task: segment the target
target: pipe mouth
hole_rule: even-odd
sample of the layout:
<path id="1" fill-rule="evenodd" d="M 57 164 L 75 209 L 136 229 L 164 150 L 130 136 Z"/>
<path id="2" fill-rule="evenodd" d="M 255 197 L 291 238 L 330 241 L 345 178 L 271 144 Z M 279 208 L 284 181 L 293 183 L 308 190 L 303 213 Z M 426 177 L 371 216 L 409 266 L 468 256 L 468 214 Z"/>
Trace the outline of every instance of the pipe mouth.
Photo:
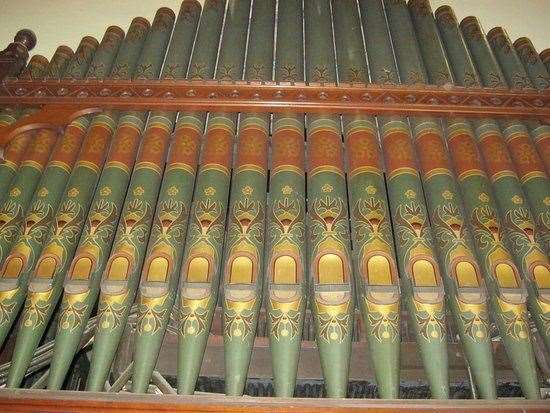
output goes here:
<path id="1" fill-rule="evenodd" d="M 495 39 L 498 37 L 503 37 L 503 38 L 508 40 L 509 39 L 507 34 L 503 27 L 498 26 L 493 28 L 487 33 L 487 38 L 490 39 Z"/>
<path id="2" fill-rule="evenodd" d="M 150 28 L 151 24 L 150 23 L 146 18 L 142 17 L 136 17 L 132 20 L 131 25 L 140 25 Z"/>
<path id="3" fill-rule="evenodd" d="M 521 37 L 514 41 L 513 45 L 515 48 L 519 48 L 528 47 L 534 50 L 535 49 L 533 44 L 531 40 L 529 38 L 525 37 Z"/>
<path id="4" fill-rule="evenodd" d="M 124 39 L 125 34 L 124 30 L 118 26 L 114 25 L 110 26 L 106 29 L 105 35 L 110 34 L 114 35 L 122 39 L 123 37 Z"/>
<path id="5" fill-rule="evenodd" d="M 91 36 L 84 36 L 81 40 L 81 45 L 87 45 L 95 48 L 99 46 L 99 43 L 97 39 Z"/>

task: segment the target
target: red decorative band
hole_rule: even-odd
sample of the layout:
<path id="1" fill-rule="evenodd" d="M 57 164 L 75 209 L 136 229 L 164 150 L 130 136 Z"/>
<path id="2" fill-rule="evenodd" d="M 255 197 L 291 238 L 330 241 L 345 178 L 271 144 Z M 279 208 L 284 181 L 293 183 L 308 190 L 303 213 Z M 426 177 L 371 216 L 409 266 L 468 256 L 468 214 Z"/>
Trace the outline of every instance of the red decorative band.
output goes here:
<path id="1" fill-rule="evenodd" d="M 309 158 L 308 169 L 310 171 L 325 167 L 330 167 L 343 171 L 344 165 L 342 151 L 342 143 L 340 135 L 333 130 L 325 129 L 318 129 L 308 137 L 308 145 L 307 149 Z"/>

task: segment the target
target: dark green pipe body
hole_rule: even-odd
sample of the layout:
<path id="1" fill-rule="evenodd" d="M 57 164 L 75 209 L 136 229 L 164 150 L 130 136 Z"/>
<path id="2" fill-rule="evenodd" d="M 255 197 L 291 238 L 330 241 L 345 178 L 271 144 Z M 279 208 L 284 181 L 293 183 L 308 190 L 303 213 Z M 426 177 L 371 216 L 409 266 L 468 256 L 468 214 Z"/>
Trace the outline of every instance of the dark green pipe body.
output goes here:
<path id="1" fill-rule="evenodd" d="M 148 239 L 165 163 L 169 136 L 174 128 L 170 118 L 156 115 L 150 117 L 141 141 L 141 145 L 130 180 L 107 264 L 101 278 L 98 311 L 98 323 L 94 338 L 90 367 L 86 386 L 87 390 L 101 391 L 106 381 L 120 341 L 136 293 Z M 157 12 L 144 44 L 134 76 L 138 79 L 157 79 L 160 73 L 175 20 L 174 12 L 167 8 L 161 8 Z M 147 112 L 135 113 L 145 121 Z"/>
<path id="2" fill-rule="evenodd" d="M 29 290 L 22 319 L 22 324 L 17 338 L 18 348 L 12 359 L 12 364 L 8 378 L 8 385 L 12 387 L 19 386 L 25 374 L 27 368 L 52 315 L 63 290 L 63 281 L 70 267 L 90 206 L 99 174 L 99 169 L 96 162 L 91 168 L 81 167 L 70 179 L 65 193 L 53 220 L 53 224 L 32 274 L 29 285 Z M 144 19 L 135 19 L 128 35 L 136 45 L 135 49 L 141 49 L 142 39 L 147 32 L 150 24 Z M 129 59 L 122 59 L 119 53 L 116 63 L 122 72 L 126 71 Z M 106 144 L 105 140 L 98 140 L 98 144 L 105 154 Z M 109 121 L 98 116 L 94 120 L 95 124 Z M 97 136 L 88 136 L 89 139 L 97 139 Z M 117 66 L 113 67 L 114 72 Z"/>
<path id="3" fill-rule="evenodd" d="M 432 231 L 429 224 L 427 210 L 418 169 L 417 159 L 409 126 L 404 118 L 398 117 L 391 118 L 379 117 L 380 133 L 388 178 L 387 182 L 390 207 L 395 237 L 397 257 L 403 297 L 408 309 L 433 398 L 449 398 L 447 349 L 447 337 L 444 302 L 444 290 L 432 240 Z M 392 51 L 391 42 L 381 1 L 360 1 L 361 12 L 372 80 L 377 83 L 399 83 Z"/>
<path id="4" fill-rule="evenodd" d="M 473 374 L 475 384 L 482 398 L 496 399 L 496 387 L 491 344 L 487 295 L 479 265 L 476 258 L 473 238 L 467 227 L 468 221 L 463 211 L 463 202 L 447 151 L 439 120 L 434 118 L 411 117 L 410 119 L 421 171 L 423 184 L 439 262 L 446 293 L 446 301 L 451 310 L 467 360 Z M 424 31 L 430 28 L 437 30 L 428 1 L 412 0 L 409 4 L 417 31 L 415 32 L 409 11 L 404 2 L 386 2 L 386 12 L 402 82 L 412 84 L 429 82 L 419 46 L 423 49 L 424 56 L 431 56 L 430 47 L 440 47 L 432 32 L 428 34 Z M 452 79 L 444 60 L 435 61 L 430 57 L 430 65 L 443 64 L 444 70 L 439 71 L 437 81 L 439 85 L 452 84 Z M 411 43 L 417 36 L 418 42 Z"/>
<path id="5" fill-rule="evenodd" d="M 180 113 L 174 134 L 169 143 L 168 157 L 156 207 L 138 292 L 138 313 L 133 356 L 132 392 L 146 392 L 157 358 L 171 313 L 177 290 L 184 242 L 193 190 L 196 167 L 200 150 L 200 142 L 204 126 L 204 117 L 200 115 L 196 116 Z M 195 1 L 183 2 L 178 16 L 161 78 L 182 79 L 187 74 L 197 27 L 201 13 L 201 5 Z M 172 131 L 176 118 L 176 112 L 154 112 L 151 117 L 148 128 L 152 128 L 155 122 L 163 123 L 167 134 Z M 215 55 L 215 47 L 211 46 L 210 53 Z"/>
<path id="6" fill-rule="evenodd" d="M 230 196 L 227 230 L 224 251 L 223 286 L 223 324 L 225 375 L 225 394 L 230 395 L 243 395 L 254 341 L 261 302 L 264 270 L 265 226 L 267 187 L 268 158 L 269 114 L 250 114 L 241 114 Z M 274 32 L 276 1 L 272 0 L 254 1 L 252 8 L 249 32 L 248 48 L 244 76 L 245 80 L 256 81 L 272 80 Z"/>
<path id="7" fill-rule="evenodd" d="M 217 113 L 210 113 L 201 155 L 201 162 L 196 181 L 188 231 L 186 236 L 178 298 L 179 310 L 178 369 L 178 394 L 193 394 L 200 370 L 216 304 L 220 278 L 223 270 L 222 259 L 233 155 L 233 149 L 237 118 L 236 114 Z M 250 6 L 250 0 L 242 1 L 230 0 L 228 3 L 216 72 L 216 79 L 228 81 L 241 79 L 243 71 Z M 210 4 L 214 9 L 220 5 Z"/>
<path id="8" fill-rule="evenodd" d="M 481 122 L 476 125 L 477 137 L 481 152 L 490 174 L 498 206 L 503 219 L 505 241 L 513 255 L 529 293 L 528 306 L 539 332 L 550 350 L 550 294 L 545 286 L 550 278 L 550 261 L 544 246 L 544 236 L 550 234 L 543 215 L 548 214 L 548 206 L 544 205 L 544 198 L 550 196 L 550 182 L 543 168 L 540 159 L 536 159 L 537 152 L 532 146 L 527 130 L 524 125 L 516 121 L 507 119 L 502 121 Z M 461 24 L 461 28 L 476 67 L 484 85 L 491 88 L 491 79 L 498 77 L 505 88 L 506 81 L 476 18 L 465 18 Z M 507 42 L 506 36 L 493 32 L 491 37 L 503 61 Z M 510 77 L 514 82 L 513 86 L 517 88 L 530 80 L 522 69 Z M 526 148 L 532 157 L 524 163 L 523 154 Z M 543 218 L 538 222 L 535 221 L 534 216 Z M 519 179 L 517 171 L 520 173 L 523 183 Z M 511 45 L 509 53 L 514 53 Z M 518 148 L 518 140 L 523 147 Z M 503 134 L 499 128 L 500 123 Z"/>
<path id="9" fill-rule="evenodd" d="M 522 282 L 508 282 L 516 279 L 519 272 L 513 261 L 512 254 L 503 241 L 503 227 L 491 185 L 478 149 L 473 126 L 467 119 L 452 118 L 446 121 L 446 137 L 473 234 L 479 259 L 490 296 L 491 312 L 499 330 L 514 371 L 527 397 L 540 397 L 534 357 L 532 350 L 527 323 L 526 291 Z M 436 21 L 444 46 L 453 77 L 458 85 L 470 87 L 479 87 L 480 83 L 453 12 L 449 7 L 441 7 L 436 12 Z M 440 60 L 446 57 L 442 47 L 438 52 Z M 437 71 L 429 73 L 432 80 L 436 75 Z M 442 64 L 439 70 L 449 71 Z"/>
<path id="10" fill-rule="evenodd" d="M 294 395 L 307 298 L 306 291 L 306 279 L 305 200 L 305 170 L 304 119 L 303 115 L 286 114 L 275 114 L 273 121 L 273 131 L 271 141 L 271 168 L 266 227 L 266 290 L 267 332 L 270 341 L 271 359 L 275 395 L 279 397 L 290 397 Z M 275 67 L 275 81 L 298 82 L 304 80 L 303 56 L 303 17 L 301 0 L 284 1 L 278 3 L 277 40 Z"/>
<path id="11" fill-rule="evenodd" d="M 348 194 L 350 203 L 354 270 L 358 300 L 367 334 L 371 363 L 373 365 L 380 398 L 399 398 L 400 327 L 400 291 L 387 196 L 375 118 L 363 115 L 343 115 L 343 121 L 348 172 Z M 356 2 L 351 0 L 345 2 L 333 1 L 333 17 L 340 84 L 351 83 L 368 84 L 368 70 L 364 52 L 360 18 Z"/>
<path id="12" fill-rule="evenodd" d="M 354 298 L 354 284 L 352 278 L 351 245 L 348 218 L 348 204 L 344 171 L 344 161 L 339 118 L 335 116 L 317 115 L 307 115 L 307 154 L 308 160 L 307 191 L 308 212 L 307 219 L 308 255 L 310 304 L 314 317 L 316 337 L 325 384 L 325 389 L 327 397 L 346 397 L 347 390 L 355 305 Z M 311 83 L 335 83 L 337 78 L 333 43 L 330 0 L 306 0 L 304 4 L 305 30 L 305 64 L 306 80 Z"/>

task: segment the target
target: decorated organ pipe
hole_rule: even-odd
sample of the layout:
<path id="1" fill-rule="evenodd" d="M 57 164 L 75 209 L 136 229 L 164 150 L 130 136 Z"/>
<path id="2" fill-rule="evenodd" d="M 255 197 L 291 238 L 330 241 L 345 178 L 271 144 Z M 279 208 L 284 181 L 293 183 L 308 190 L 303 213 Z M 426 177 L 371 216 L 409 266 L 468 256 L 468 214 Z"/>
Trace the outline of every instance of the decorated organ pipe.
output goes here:
<path id="1" fill-rule="evenodd" d="M 490 294 L 493 317 L 499 330 L 516 375 L 526 396 L 538 398 L 536 371 L 527 320 L 526 298 L 527 292 L 518 268 L 512 259 L 517 247 L 504 242 L 504 228 L 502 216 L 498 210 L 498 195 L 495 191 L 494 180 L 500 176 L 502 171 L 497 163 L 492 163 L 484 157 L 482 151 L 487 142 L 478 145 L 478 136 L 488 129 L 484 135 L 494 141 L 498 139 L 500 131 L 493 120 L 482 118 L 469 121 L 464 119 L 446 120 L 446 128 L 448 145 L 462 192 L 465 206 L 485 277 L 485 283 Z M 436 11 L 436 19 L 455 80 L 459 85 L 477 85 L 479 80 L 453 12 L 450 8 L 442 7 Z M 430 76 L 433 80 L 437 72 L 431 71 Z M 441 56 L 444 52 L 441 48 L 438 52 Z M 505 166 L 511 167 L 509 161 Z"/>
<path id="2" fill-rule="evenodd" d="M 418 172 L 418 163 L 413 142 L 413 135 L 405 117 L 380 117 L 379 121 L 382 149 L 386 163 L 387 185 L 401 287 L 404 302 L 409 312 L 411 322 L 429 383 L 432 397 L 439 398 L 447 398 L 449 391 L 446 343 L 447 337 L 445 313 L 444 290 L 440 268 L 436 258 L 435 248 L 420 176 Z M 394 61 L 390 36 L 386 23 L 382 1 L 360 1 L 367 52 L 374 83 L 399 83 L 398 74 Z M 429 119 L 421 119 L 411 118 L 415 139 L 419 139 L 423 135 L 438 136 L 437 125 Z M 417 77 L 407 75 L 402 81 L 406 83 L 416 82 L 420 73 L 412 72 Z M 388 2 L 387 6 L 392 6 L 393 2 Z"/>
<path id="3" fill-rule="evenodd" d="M 351 248 L 348 218 L 348 205 L 340 124 L 338 116 L 320 114 L 307 114 L 307 209 L 308 265 L 310 297 L 310 307 L 314 317 L 316 341 L 325 383 L 325 390 L 328 397 L 345 397 L 347 388 L 353 330 L 353 315 L 355 306 L 351 259 Z M 307 82 L 321 83 L 336 82 L 336 73 L 334 49 L 325 45 L 334 43 L 331 28 L 331 5 L 329 0 L 305 0 L 304 5 L 305 35 L 305 72 Z"/>
<path id="4" fill-rule="evenodd" d="M 178 347 L 178 394 L 192 394 L 195 388 L 208 338 L 217 301 L 220 282 L 225 273 L 225 266 L 222 261 L 228 207 L 237 119 L 236 113 L 213 112 L 209 114 L 201 155 L 201 162 L 196 180 L 189 227 L 186 238 L 180 286 L 179 319 L 180 327 Z M 225 20 L 216 68 L 215 79 L 222 81 L 238 80 L 242 78 L 246 48 L 247 29 L 249 21 L 250 1 L 229 0 L 227 6 Z M 228 391 L 233 394 L 239 393 L 240 382 L 234 381 L 234 388 Z M 219 2 L 213 2 L 211 7 L 220 8 Z M 231 309 L 227 308 L 228 315 L 232 314 Z M 236 338 L 241 340 L 242 334 Z M 246 315 L 250 317 L 250 310 Z"/>
<path id="5" fill-rule="evenodd" d="M 277 396 L 292 397 L 295 388 L 307 301 L 306 234 L 305 222 L 306 212 L 305 177 L 305 158 L 304 117 L 302 113 L 282 113 L 273 115 L 271 145 L 270 186 L 266 219 L 266 235 L 265 276 L 266 290 L 267 332 L 270 340 L 271 360 L 273 375 L 274 391 Z M 279 2 L 277 12 L 277 30 L 275 66 L 275 80 L 281 82 L 300 82 L 304 80 L 303 54 L 303 19 L 302 2 L 298 0 Z"/>
<path id="6" fill-rule="evenodd" d="M 194 177 L 200 149 L 200 137 L 203 130 L 204 122 L 202 114 L 197 115 L 180 113 L 176 123 L 176 112 L 153 112 L 149 121 L 148 134 L 161 134 L 164 143 L 175 125 L 174 133 L 168 142 L 168 154 L 152 224 L 147 253 L 142 271 L 138 299 L 138 322 L 136 330 L 132 387 L 132 392 L 146 392 L 175 298 L 181 260 L 182 247 L 193 189 Z M 195 1 L 188 1 L 182 3 L 164 66 L 162 77 L 166 79 L 182 79 L 187 73 L 193 44 L 201 10 L 200 4 Z M 161 131 L 154 133 L 153 125 Z"/>
<path id="7" fill-rule="evenodd" d="M 474 399 L 493 399 L 498 408 L 504 382 L 527 399 L 525 409 L 541 406 L 550 363 L 550 144 L 549 49 L 540 53 L 525 36 L 512 42 L 500 26 L 485 34 L 474 16 L 459 22 L 448 5 L 433 12 L 428 0 L 183 0 L 178 14 L 163 6 L 151 22 L 135 17 L 126 33 L 117 26 L 108 27 L 100 43 L 86 35 L 74 51 L 61 45 L 50 61 L 36 54 L 26 64 L 31 37 L 20 35 L 0 56 L 0 118 L 0 320 L 0 366 L 0 406 L 41 387 L 49 390 L 38 397 L 68 397 L 56 390 L 81 388 L 91 391 L 84 400 L 107 400 L 102 392 L 121 392 L 115 404 L 141 397 L 131 393 L 170 393 L 192 410 L 256 406 L 254 398 L 203 397 L 204 391 L 234 396 L 253 395 L 384 398 L 389 406 L 420 388 L 424 395 L 438 399 L 470 397 L 456 388 L 465 382 Z M 265 405 L 285 411 L 290 402 L 282 399 Z M 313 407 L 355 405 L 328 400 Z M 433 404 L 444 409 L 460 401 Z"/>
<path id="8" fill-rule="evenodd" d="M 241 113 L 240 118 L 231 185 L 222 273 L 223 281 L 223 325 L 225 372 L 225 394 L 230 395 L 243 395 L 256 331 L 262 295 L 264 264 L 265 236 L 265 223 L 267 196 L 268 146 L 270 113 Z M 260 2 L 254 1 L 252 5 L 244 79 L 250 81 L 264 81 L 272 79 L 273 45 L 276 4 L 274 0 L 265 0 Z"/>
<path id="9" fill-rule="evenodd" d="M 348 191 L 353 251 L 352 258 L 354 267 L 358 306 L 362 314 L 379 393 L 381 398 L 395 398 L 399 396 L 400 324 L 400 297 L 399 282 L 382 161 L 375 118 L 363 115 L 344 115 L 342 119 L 344 128 L 346 162 L 348 166 Z M 358 8 L 353 6 L 354 1 L 348 1 L 343 7 L 339 2 L 333 1 L 333 15 L 339 79 L 340 83 L 368 83 L 368 70 L 364 52 L 360 17 Z"/>

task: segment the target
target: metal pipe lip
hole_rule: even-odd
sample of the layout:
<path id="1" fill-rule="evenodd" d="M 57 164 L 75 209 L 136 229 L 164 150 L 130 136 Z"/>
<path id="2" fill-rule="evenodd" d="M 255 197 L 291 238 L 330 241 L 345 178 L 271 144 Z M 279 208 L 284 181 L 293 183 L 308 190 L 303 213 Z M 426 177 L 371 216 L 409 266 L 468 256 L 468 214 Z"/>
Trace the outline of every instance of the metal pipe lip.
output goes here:
<path id="1" fill-rule="evenodd" d="M 473 26 L 477 27 L 481 29 L 481 26 L 479 21 L 477 17 L 475 16 L 466 16 L 460 23 L 460 27 L 461 29 L 465 29 L 468 27 Z"/>
<path id="2" fill-rule="evenodd" d="M 535 50 L 534 46 L 532 42 L 529 38 L 525 37 L 521 37 L 514 41 L 513 46 L 518 49 L 525 48 L 523 47 L 528 47 L 533 50 Z"/>
<path id="3" fill-rule="evenodd" d="M 118 26 L 114 25 L 110 26 L 106 29 L 105 35 L 110 34 L 114 35 L 121 38 L 124 38 L 125 34 L 124 30 Z"/>
<path id="4" fill-rule="evenodd" d="M 35 66 L 42 67 L 46 68 L 49 64 L 49 60 L 44 56 L 40 55 L 35 55 L 33 56 L 32 56 L 29 62 L 28 66 Z"/>
<path id="5" fill-rule="evenodd" d="M 499 26 L 492 28 L 486 35 L 489 40 L 491 40 L 495 39 L 499 37 L 502 37 L 507 40 L 510 41 L 507 33 L 504 28 L 503 28 Z"/>
<path id="6" fill-rule="evenodd" d="M 158 9 L 155 15 L 155 16 L 159 16 L 165 14 L 170 16 L 175 19 L 175 14 L 173 10 L 167 7 L 162 7 Z"/>
<path id="7" fill-rule="evenodd" d="M 187 6 L 187 5 L 191 6 L 193 5 L 201 9 L 201 3 L 197 0 L 184 0 L 181 5 L 181 10 L 185 10 L 183 6 Z"/>
<path id="8" fill-rule="evenodd" d="M 544 50 L 540 53 L 540 57 L 544 63 L 550 62 L 550 48 Z"/>
<path id="9" fill-rule="evenodd" d="M 151 24 L 150 23 L 146 18 L 142 17 L 136 17 L 132 20 L 131 25 L 137 24 L 138 25 L 142 25 L 148 28 L 150 28 Z"/>
<path id="10" fill-rule="evenodd" d="M 456 19 L 456 15 L 452 7 L 448 5 L 442 5 L 436 9 L 434 13 L 436 16 L 439 15 L 449 14 L 450 15 Z"/>
<path id="11" fill-rule="evenodd" d="M 84 36 L 81 40 L 81 45 L 87 45 L 92 47 L 95 48 L 99 46 L 99 43 L 97 39 L 91 36 Z"/>
<path id="12" fill-rule="evenodd" d="M 72 57 L 74 55 L 74 51 L 68 46 L 64 45 L 61 45 L 56 49 L 55 54 L 59 54 L 63 56 L 64 55 L 68 57 Z"/>

